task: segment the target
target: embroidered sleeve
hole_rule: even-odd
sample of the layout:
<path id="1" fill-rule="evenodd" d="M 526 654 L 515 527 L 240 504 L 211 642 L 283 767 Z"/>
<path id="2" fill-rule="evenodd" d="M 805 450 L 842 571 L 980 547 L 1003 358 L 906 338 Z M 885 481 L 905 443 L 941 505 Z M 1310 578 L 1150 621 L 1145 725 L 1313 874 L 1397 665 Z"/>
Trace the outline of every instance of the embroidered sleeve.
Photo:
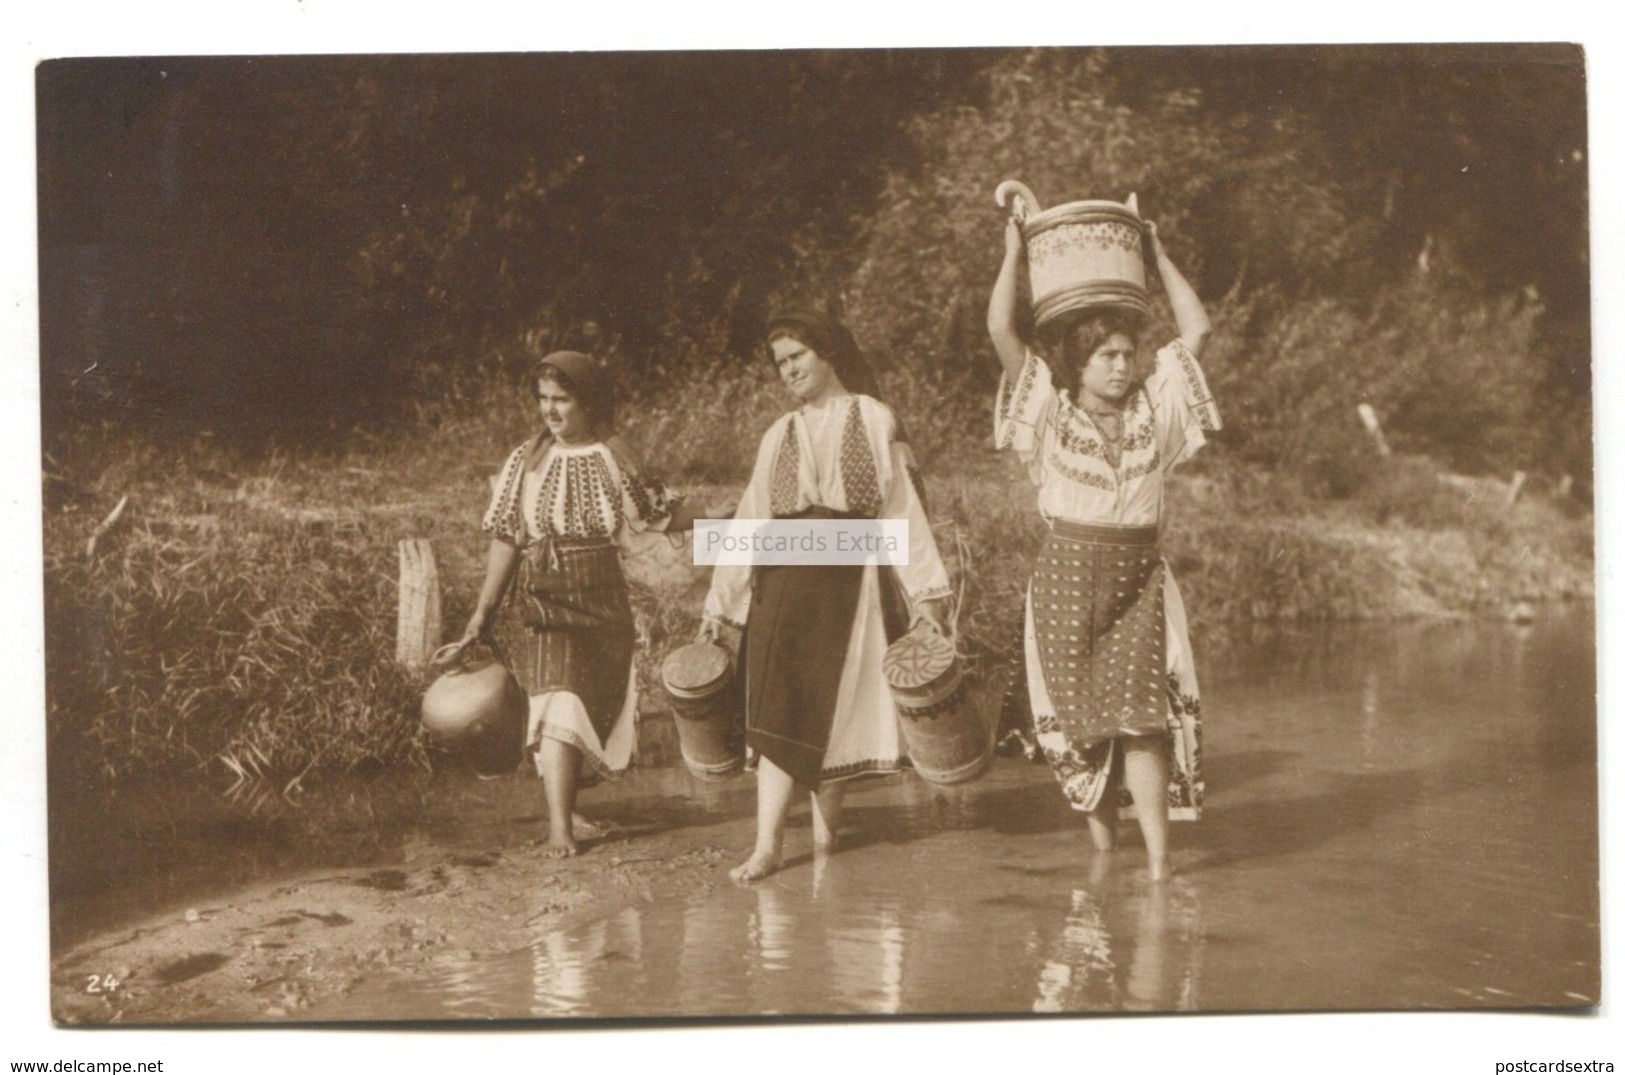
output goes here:
<path id="1" fill-rule="evenodd" d="M 1047 364 L 1029 348 L 1021 370 L 1012 383 L 1007 377 L 1001 377 L 995 404 L 994 445 L 996 450 L 1014 450 L 1025 465 L 1031 481 L 1041 485 L 1044 479 L 1043 445 L 1054 419 L 1058 400 Z"/>
<path id="2" fill-rule="evenodd" d="M 527 536 L 522 515 L 521 497 L 526 446 L 521 444 L 508 458 L 503 467 L 493 480 L 493 496 L 482 522 L 482 530 L 495 538 L 517 546 L 524 546 Z"/>
<path id="3" fill-rule="evenodd" d="M 1007 377 L 1001 377 L 995 408 L 995 449 L 1013 449 L 1027 462 L 1038 449 L 1043 429 L 1051 417 L 1056 397 L 1048 366 L 1037 354 L 1029 349 L 1021 371 L 1012 383 Z"/>
<path id="4" fill-rule="evenodd" d="M 662 480 L 655 478 L 640 481 L 623 474 L 623 494 L 631 509 L 626 516 L 632 528 L 658 531 L 665 530 L 670 523 L 673 510 L 685 499 L 684 495 L 671 489 Z"/>
<path id="5" fill-rule="evenodd" d="M 670 524 L 673 510 L 685 500 L 684 495 L 669 488 L 662 479 L 646 470 L 639 455 L 620 436 L 613 436 L 606 443 L 613 468 L 620 501 L 618 513 L 632 532 L 664 531 Z"/>
<path id="6" fill-rule="evenodd" d="M 1206 434 L 1222 429 L 1222 421 L 1198 360 L 1181 338 L 1176 338 L 1156 353 L 1154 370 L 1145 384 L 1159 413 L 1158 431 L 1164 442 L 1161 454 L 1165 471 L 1190 458 L 1207 442 Z"/>
<path id="7" fill-rule="evenodd" d="M 1148 387 L 1155 387 L 1159 394 L 1177 399 L 1194 417 L 1198 426 L 1207 433 L 1222 429 L 1222 421 L 1198 360 L 1182 339 L 1177 337 L 1156 353 L 1154 371 L 1148 379 Z"/>

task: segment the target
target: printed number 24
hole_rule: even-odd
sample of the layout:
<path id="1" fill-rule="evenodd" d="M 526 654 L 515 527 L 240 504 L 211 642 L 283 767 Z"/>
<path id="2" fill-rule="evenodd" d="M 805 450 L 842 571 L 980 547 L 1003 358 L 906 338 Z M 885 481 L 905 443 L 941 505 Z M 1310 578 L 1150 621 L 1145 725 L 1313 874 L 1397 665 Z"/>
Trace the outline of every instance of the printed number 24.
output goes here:
<path id="1" fill-rule="evenodd" d="M 86 987 L 86 992 L 91 994 L 106 993 L 111 993 L 117 990 L 121 984 L 120 980 L 114 975 L 90 975 L 87 980 Z"/>

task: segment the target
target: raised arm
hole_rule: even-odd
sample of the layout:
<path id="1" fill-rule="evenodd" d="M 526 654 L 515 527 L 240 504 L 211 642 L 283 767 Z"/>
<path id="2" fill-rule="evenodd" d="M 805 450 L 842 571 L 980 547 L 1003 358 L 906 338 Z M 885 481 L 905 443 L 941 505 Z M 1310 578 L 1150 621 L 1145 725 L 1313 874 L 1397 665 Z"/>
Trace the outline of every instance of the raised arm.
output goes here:
<path id="1" fill-rule="evenodd" d="M 1146 222 L 1146 230 L 1152 242 L 1158 274 L 1169 299 L 1182 340 L 1193 355 L 1199 358 L 1211 332 L 1211 324 L 1201 301 L 1192 287 L 1169 258 L 1154 222 Z"/>
<path id="2" fill-rule="evenodd" d="M 1005 248 L 1004 258 L 989 299 L 987 319 L 989 333 L 1006 377 L 1013 381 L 1019 376 L 1025 359 L 1026 347 L 1018 328 L 1020 290 L 1019 283 L 1025 262 L 1024 247 L 1019 225 L 1013 217 L 1007 222 L 1004 236 Z"/>

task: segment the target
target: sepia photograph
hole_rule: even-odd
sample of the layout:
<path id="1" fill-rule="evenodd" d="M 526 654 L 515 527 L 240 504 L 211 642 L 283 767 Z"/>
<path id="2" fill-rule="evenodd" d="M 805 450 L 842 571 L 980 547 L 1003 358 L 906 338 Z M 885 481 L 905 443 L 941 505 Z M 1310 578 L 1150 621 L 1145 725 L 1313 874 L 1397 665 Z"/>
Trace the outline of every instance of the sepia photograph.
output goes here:
<path id="1" fill-rule="evenodd" d="M 1594 449 L 1591 52 L 1579 43 L 1533 39 L 1470 43 L 1064 44 L 850 47 L 140 52 L 44 57 L 31 69 L 38 437 L 19 446 L 38 561 L 40 703 L 13 715 L 40 758 L 34 786 L 46 891 L 13 928 L 43 938 L 38 1020 L 54 1054 L 139 1058 L 107 1028 L 190 1028 L 219 1057 L 264 1028 L 582 1033 L 697 1028 L 721 1048 L 811 1026 L 826 1037 L 923 1017 L 1072 1034 L 1138 1029 L 1141 1062 L 1160 1026 L 1271 1015 L 1507 1014 L 1602 1023 L 1605 855 L 1597 547 L 1604 463 Z"/>

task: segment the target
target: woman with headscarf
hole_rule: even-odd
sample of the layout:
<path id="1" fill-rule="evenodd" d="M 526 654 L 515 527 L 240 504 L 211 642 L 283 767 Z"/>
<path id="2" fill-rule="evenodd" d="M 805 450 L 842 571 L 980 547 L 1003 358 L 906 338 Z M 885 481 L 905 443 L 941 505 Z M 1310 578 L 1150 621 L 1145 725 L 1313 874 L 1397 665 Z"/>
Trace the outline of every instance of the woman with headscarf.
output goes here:
<path id="1" fill-rule="evenodd" d="M 904 762 L 898 715 L 881 670 L 887 645 L 922 617 L 941 629 L 950 584 L 925 514 L 911 451 L 890 408 L 876 397 L 874 377 L 853 337 L 841 324 L 808 309 L 790 309 L 771 319 L 766 339 L 778 374 L 799 405 L 767 429 L 735 519 L 907 519 L 909 563 L 882 569 L 874 565 L 717 566 L 705 604 L 701 638 L 715 640 L 728 631 L 741 632 L 746 704 L 746 746 L 757 762 L 757 835 L 753 853 L 730 873 L 738 881 L 757 880 L 781 867 L 787 815 L 797 786 L 810 790 L 815 848 L 833 847 L 846 779 L 864 774 L 896 771 Z"/>
<path id="2" fill-rule="evenodd" d="M 527 638 L 514 669 L 530 698 L 526 743 L 544 783 L 549 812 L 548 854 L 557 857 L 577 854 L 586 823 L 574 810 L 584 767 L 595 777 L 614 773 L 628 766 L 633 748 L 636 706 L 635 631 L 620 554 L 634 534 L 650 531 L 676 532 L 692 527 L 692 516 L 662 481 L 648 473 L 632 448 L 613 432 L 613 393 L 607 374 L 584 353 L 560 351 L 542 358 L 531 381 L 545 428 L 512 451 L 499 474 L 482 528 L 491 535 L 484 583 L 462 638 L 463 646 L 490 634 L 514 576 Z"/>
<path id="3" fill-rule="evenodd" d="M 1153 881 L 1167 876 L 1170 808 L 1193 819 L 1201 807 L 1198 737 L 1199 702 L 1183 603 L 1159 551 L 1166 474 L 1196 453 L 1221 423 L 1198 360 L 1212 328 L 1199 297 L 1169 258 L 1153 223 L 1145 226 L 1179 336 L 1156 352 L 1148 373 L 1139 360 L 1145 317 L 1136 310 L 1108 305 L 1086 310 L 1053 326 L 1047 362 L 1022 336 L 1018 304 L 1025 261 L 1021 228 L 1013 218 L 1006 226 L 1004 260 L 989 301 L 988 328 L 1003 371 L 996 404 L 995 447 L 1016 451 L 1038 489 L 1038 508 L 1050 532 L 1034 568 L 1026 604 L 1024 642 L 1027 684 L 1037 740 L 1072 808 L 1085 812 L 1094 844 L 1103 851 L 1115 848 L 1118 787 L 1126 787 L 1138 815 Z"/>

